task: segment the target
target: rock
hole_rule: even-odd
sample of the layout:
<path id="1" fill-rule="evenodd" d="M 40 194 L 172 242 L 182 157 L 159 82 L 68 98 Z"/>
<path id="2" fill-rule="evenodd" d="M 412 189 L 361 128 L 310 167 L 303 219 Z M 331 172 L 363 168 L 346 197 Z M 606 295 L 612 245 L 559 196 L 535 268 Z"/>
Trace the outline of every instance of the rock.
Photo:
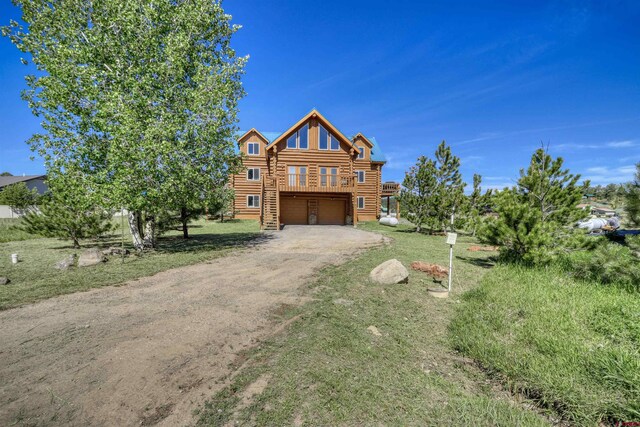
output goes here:
<path id="1" fill-rule="evenodd" d="M 401 262 L 396 259 L 391 259 L 379 265 L 372 270 L 370 274 L 370 279 L 375 282 L 381 284 L 387 284 L 408 283 L 408 272 Z"/>
<path id="2" fill-rule="evenodd" d="M 124 255 L 129 255 L 130 251 L 128 249 L 119 247 L 110 247 L 107 249 L 102 251 L 102 254 L 106 256 L 115 255 L 121 255 L 124 251 Z"/>
<path id="3" fill-rule="evenodd" d="M 382 335 L 378 329 L 374 326 L 372 325 L 367 328 L 367 329 L 369 332 L 375 336 L 380 336 Z"/>
<path id="4" fill-rule="evenodd" d="M 10 283 L 10 281 L 7 277 L 0 277 L 0 285 L 8 285 L 6 284 Z"/>
<path id="5" fill-rule="evenodd" d="M 337 305 L 339 305 L 350 306 L 354 304 L 354 301 L 342 298 L 338 298 L 338 299 L 333 300 L 333 303 Z"/>
<path id="6" fill-rule="evenodd" d="M 83 267 L 95 265 L 106 261 L 106 258 L 101 251 L 97 248 L 89 248 L 83 252 L 80 256 L 78 260 L 78 267 Z"/>
<path id="7" fill-rule="evenodd" d="M 421 261 L 415 261 L 411 263 L 411 268 L 417 271 L 421 271 L 426 273 L 436 279 L 443 279 L 448 277 L 448 268 L 435 264 L 426 263 Z"/>
<path id="8" fill-rule="evenodd" d="M 73 254 L 69 256 L 60 261 L 55 264 L 54 268 L 61 270 L 66 270 L 69 268 L 74 266 L 76 262 L 76 256 L 77 255 Z"/>

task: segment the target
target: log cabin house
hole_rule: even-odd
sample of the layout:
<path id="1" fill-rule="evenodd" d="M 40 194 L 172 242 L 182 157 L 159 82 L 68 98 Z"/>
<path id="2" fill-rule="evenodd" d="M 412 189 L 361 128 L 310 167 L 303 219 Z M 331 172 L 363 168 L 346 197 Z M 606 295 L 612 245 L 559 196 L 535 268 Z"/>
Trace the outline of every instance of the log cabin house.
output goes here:
<path id="1" fill-rule="evenodd" d="M 235 191 L 234 214 L 237 218 L 260 220 L 262 228 L 277 230 L 281 225 L 296 224 L 311 224 L 356 225 L 358 221 L 376 220 L 379 216 L 381 197 L 385 196 L 381 179 L 382 168 L 386 161 L 375 139 L 359 133 L 351 137 L 347 137 L 322 115 L 315 108 L 282 134 L 259 132 L 255 128 L 241 134 L 238 140 L 238 146 L 243 156 L 244 171 L 231 178 L 231 184 Z"/>

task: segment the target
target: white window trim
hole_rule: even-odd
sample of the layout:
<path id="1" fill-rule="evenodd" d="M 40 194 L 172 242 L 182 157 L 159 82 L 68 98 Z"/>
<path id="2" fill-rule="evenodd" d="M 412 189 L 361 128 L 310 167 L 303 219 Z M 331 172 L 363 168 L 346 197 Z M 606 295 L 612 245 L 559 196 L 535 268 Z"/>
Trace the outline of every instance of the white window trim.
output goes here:
<path id="1" fill-rule="evenodd" d="M 293 134 L 289 136 L 286 140 L 286 147 L 287 149 L 291 149 L 308 150 L 309 148 L 309 136 L 310 128 L 308 124 L 309 123 L 307 123 L 299 129 Z M 306 127 L 307 135 L 307 144 L 306 148 L 301 148 L 300 145 L 300 131 Z M 295 136 L 295 147 L 289 147 L 288 143 L 292 136 Z"/>
<path id="2" fill-rule="evenodd" d="M 365 148 L 362 146 L 356 146 L 360 151 L 360 152 L 357 157 L 357 159 L 365 159 Z"/>
<path id="3" fill-rule="evenodd" d="M 364 170 L 356 170 L 357 180 L 358 183 L 365 183 L 366 181 L 366 171 Z M 362 181 L 360 181 L 360 171 L 362 174 Z"/>
<path id="4" fill-rule="evenodd" d="M 365 197 L 363 196 L 357 196 L 357 208 L 358 210 L 362 210 L 365 209 Z M 362 200 L 362 207 L 360 207 L 360 200 Z"/>
<path id="5" fill-rule="evenodd" d="M 261 168 L 257 167 L 255 168 L 248 168 L 247 171 L 247 180 L 250 181 L 260 181 L 261 173 Z M 249 178 L 249 171 L 251 170 L 258 170 L 258 177 L 256 180 L 255 175 L 255 171 L 254 174 L 254 178 Z"/>
<path id="6" fill-rule="evenodd" d="M 261 200 L 260 199 L 260 195 L 248 195 L 246 196 L 247 198 L 246 203 L 248 208 L 260 208 L 260 204 Z M 255 203 L 257 197 L 258 204 L 257 202 L 257 206 L 250 205 L 249 200 L 250 197 L 252 197 Z"/>
<path id="7" fill-rule="evenodd" d="M 259 156 L 260 154 L 260 143 L 258 142 L 248 142 L 247 145 L 247 154 L 251 156 Z M 257 147 L 257 153 L 250 153 L 249 146 L 255 144 Z"/>

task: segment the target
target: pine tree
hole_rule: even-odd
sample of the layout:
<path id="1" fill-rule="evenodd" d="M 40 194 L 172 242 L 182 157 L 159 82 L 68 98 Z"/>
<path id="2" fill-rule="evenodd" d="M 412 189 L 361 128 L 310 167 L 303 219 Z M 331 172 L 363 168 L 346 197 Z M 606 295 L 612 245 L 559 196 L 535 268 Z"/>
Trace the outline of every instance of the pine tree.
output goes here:
<path id="1" fill-rule="evenodd" d="M 462 180 L 462 176 L 459 170 L 460 166 L 460 159 L 451 153 L 451 148 L 447 146 L 445 141 L 442 141 L 435 152 L 436 180 L 436 192 L 437 196 L 433 208 L 435 214 L 431 224 L 431 228 L 446 231 L 450 223 L 451 215 L 461 210 L 465 198 L 464 193 L 464 188 L 466 185 Z"/>
<path id="2" fill-rule="evenodd" d="M 426 224 L 433 215 L 433 208 L 436 196 L 437 187 L 435 162 L 424 156 L 420 156 L 415 166 L 411 167 L 405 176 L 399 198 L 405 212 L 407 219 L 415 225 L 417 233 L 421 231 L 423 224 Z"/>
<path id="3" fill-rule="evenodd" d="M 112 214 L 101 208 L 96 208 L 86 202 L 84 195 L 78 194 L 74 195 L 69 191 L 58 191 L 69 179 L 59 178 L 49 181 L 50 192 L 43 196 L 39 205 L 39 212 L 33 211 L 24 216 L 21 227 L 30 234 L 35 234 L 45 236 L 71 240 L 75 248 L 80 248 L 80 239 L 89 238 L 96 238 L 112 229 Z"/>
<path id="4" fill-rule="evenodd" d="M 553 159 L 542 147 L 533 154 L 528 170 L 520 170 L 520 179 L 515 187 L 501 191 L 495 196 L 494 209 L 498 216 L 488 222 L 482 231 L 483 240 L 501 247 L 501 254 L 505 259 L 532 264 L 547 264 L 563 246 L 567 236 L 572 233 L 569 226 L 582 216 L 583 212 L 576 207 L 588 185 L 587 181 L 581 186 L 577 185 L 580 175 L 570 174 L 569 170 L 562 169 L 563 158 Z"/>
<path id="5" fill-rule="evenodd" d="M 635 179 L 626 185 L 624 194 L 625 204 L 625 212 L 626 212 L 630 222 L 637 226 L 640 226 L 640 161 L 636 165 Z"/>
<path id="6" fill-rule="evenodd" d="M 449 225 L 451 214 L 460 211 L 465 200 L 464 193 L 465 184 L 459 171 L 460 159 L 452 154 L 451 150 L 443 140 L 435 152 L 435 160 L 422 156 L 418 160 L 417 164 L 406 173 L 399 199 L 406 214 L 407 219 L 416 225 L 416 231 L 421 231 L 424 225 L 429 231 L 440 230 L 445 231 Z"/>

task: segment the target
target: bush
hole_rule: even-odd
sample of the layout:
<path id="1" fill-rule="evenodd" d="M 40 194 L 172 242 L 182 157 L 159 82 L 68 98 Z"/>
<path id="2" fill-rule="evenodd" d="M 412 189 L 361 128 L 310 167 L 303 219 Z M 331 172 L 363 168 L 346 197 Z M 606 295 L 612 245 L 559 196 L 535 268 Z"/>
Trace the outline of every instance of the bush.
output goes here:
<path id="1" fill-rule="evenodd" d="M 632 238 L 628 238 L 629 242 L 627 246 L 607 241 L 602 241 L 592 250 L 574 252 L 561 257 L 560 264 L 563 268 L 575 277 L 583 280 L 592 281 L 608 285 L 614 284 L 625 287 L 631 290 L 640 290 L 640 259 L 633 248 L 638 243 Z"/>

